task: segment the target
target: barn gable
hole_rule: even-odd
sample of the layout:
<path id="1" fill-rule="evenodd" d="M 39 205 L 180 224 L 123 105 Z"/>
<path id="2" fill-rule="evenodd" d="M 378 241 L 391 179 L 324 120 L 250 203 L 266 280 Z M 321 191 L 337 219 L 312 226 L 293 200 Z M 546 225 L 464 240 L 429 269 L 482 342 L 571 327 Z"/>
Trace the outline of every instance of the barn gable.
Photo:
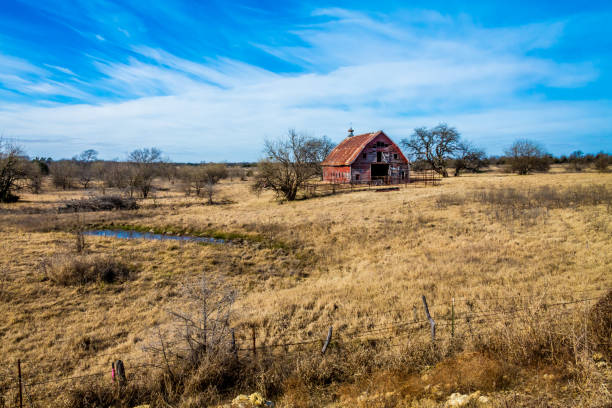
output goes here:
<path id="1" fill-rule="evenodd" d="M 347 137 L 332 151 L 322 163 L 324 180 L 331 182 L 368 182 L 376 180 L 386 183 L 397 183 L 408 179 L 409 163 L 399 147 L 382 131 L 376 132 Z"/>
<path id="2" fill-rule="evenodd" d="M 396 148 L 400 156 L 400 160 L 407 164 L 408 161 L 399 148 L 382 130 L 377 132 L 369 133 L 346 137 L 340 144 L 335 147 L 322 163 L 322 166 L 349 166 L 356 161 L 371 142 L 381 141 Z"/>

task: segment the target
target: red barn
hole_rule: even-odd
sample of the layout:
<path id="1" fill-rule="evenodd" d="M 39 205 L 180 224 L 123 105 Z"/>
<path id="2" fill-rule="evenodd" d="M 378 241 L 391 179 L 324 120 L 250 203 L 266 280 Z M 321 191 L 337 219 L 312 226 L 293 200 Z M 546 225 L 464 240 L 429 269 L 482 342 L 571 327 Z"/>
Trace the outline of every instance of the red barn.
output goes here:
<path id="1" fill-rule="evenodd" d="M 353 130 L 349 128 L 349 136 L 336 146 L 322 163 L 324 181 L 339 183 L 364 183 L 372 181 L 384 184 L 395 184 L 408 182 L 410 167 L 409 162 L 395 143 L 382 131 L 357 135 L 353 135 Z"/>

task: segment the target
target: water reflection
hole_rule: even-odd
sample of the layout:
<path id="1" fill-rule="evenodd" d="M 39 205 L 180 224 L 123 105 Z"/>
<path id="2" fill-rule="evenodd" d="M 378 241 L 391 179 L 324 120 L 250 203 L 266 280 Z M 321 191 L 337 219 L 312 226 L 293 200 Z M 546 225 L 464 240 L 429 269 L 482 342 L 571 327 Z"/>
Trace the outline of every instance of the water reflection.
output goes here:
<path id="1" fill-rule="evenodd" d="M 159 240 L 164 241 L 168 240 L 173 241 L 203 242 L 208 243 L 221 244 L 226 243 L 226 240 L 209 237 L 184 236 L 176 235 L 157 234 L 157 233 L 142 232 L 127 230 L 115 230 L 105 229 L 103 230 L 91 230 L 83 232 L 85 235 L 96 236 L 113 237 L 123 239 L 136 239 Z"/>

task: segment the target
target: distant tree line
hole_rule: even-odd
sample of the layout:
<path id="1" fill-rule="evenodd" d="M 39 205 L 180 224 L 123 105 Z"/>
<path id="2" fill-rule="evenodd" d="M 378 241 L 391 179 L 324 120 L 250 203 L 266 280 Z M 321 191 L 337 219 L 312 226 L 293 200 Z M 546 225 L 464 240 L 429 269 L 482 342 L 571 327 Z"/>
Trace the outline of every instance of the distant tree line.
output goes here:
<path id="1" fill-rule="evenodd" d="M 124 160 L 99 160 L 97 150 L 88 149 L 70 159 L 54 160 L 50 158 L 40 157 L 28 158 L 16 144 L 0 139 L 0 202 L 14 202 L 19 199 L 18 192 L 24 189 L 36 194 L 42 191 L 45 178 L 57 189 L 67 190 L 76 189 L 99 189 L 104 195 L 108 189 L 118 190 L 131 198 L 138 196 L 146 199 L 157 189 L 164 180 L 171 184 L 178 183 L 187 196 L 205 197 L 208 203 L 213 204 L 217 184 L 223 179 L 233 180 L 237 179 L 244 180 L 253 174 L 253 163 L 237 163 L 232 166 L 220 163 L 182 164 L 172 163 L 169 159 L 164 158 L 160 149 L 154 147 L 133 150 Z"/>
<path id="2" fill-rule="evenodd" d="M 273 190 L 280 199 L 294 200 L 305 182 L 322 178 L 321 163 L 335 146 L 327 136 L 313 137 L 290 130 L 286 136 L 273 140 L 267 140 L 264 145 L 264 157 L 259 163 L 211 163 L 187 164 L 171 163 L 156 147 L 133 150 L 124 160 L 99 160 L 97 151 L 88 149 L 67 160 L 53 160 L 47 156 L 30 158 L 14 143 L 0 139 L 0 202 L 17 202 L 19 190 L 28 190 L 36 194 L 42 192 L 44 179 L 49 179 L 55 188 L 65 190 L 78 188 L 85 189 L 98 188 L 104 194 L 107 189 L 120 190 L 131 198 L 135 196 L 147 198 L 156 190 L 155 184 L 165 179 L 171 184 L 179 183 L 186 195 L 206 198 L 209 204 L 213 203 L 218 183 L 223 179 L 242 180 L 253 177 L 253 191 Z M 524 139 L 518 140 L 506 148 L 502 156 L 487 156 L 484 150 L 463 139 L 456 129 L 445 124 L 441 124 L 433 128 L 417 128 L 409 138 L 402 139 L 400 143 L 406 153 L 410 157 L 413 171 L 432 169 L 445 177 L 449 177 L 449 170 L 453 168 L 455 177 L 465 172 L 480 172 L 493 164 L 519 174 L 547 171 L 552 164 L 564 164 L 569 171 L 580 171 L 592 167 L 602 172 L 607 171 L 612 161 L 612 157 L 606 153 L 588 154 L 578 151 L 556 157 L 546 152 L 545 148 L 536 142 Z"/>
<path id="3" fill-rule="evenodd" d="M 612 162 L 612 158 L 609 154 L 601 152 L 597 154 L 584 154 L 580 151 L 576 151 L 568 156 L 555 157 L 546 151 L 542 145 L 534 141 L 526 139 L 518 139 L 505 149 L 503 156 L 493 156 L 487 157 L 484 150 L 463 139 L 456 129 L 445 124 L 440 124 L 433 128 L 417 128 L 409 138 L 402 139 L 400 143 L 407 154 L 412 160 L 412 169 L 417 170 L 432 169 L 444 177 L 449 177 L 448 169 L 453 168 L 455 176 L 459 176 L 462 172 L 479 172 L 491 165 L 503 166 L 512 172 L 523 175 L 535 172 L 544 172 L 549 170 L 551 164 L 568 164 L 568 170 L 580 171 L 591 166 L 602 172 L 607 171 L 608 167 Z"/>

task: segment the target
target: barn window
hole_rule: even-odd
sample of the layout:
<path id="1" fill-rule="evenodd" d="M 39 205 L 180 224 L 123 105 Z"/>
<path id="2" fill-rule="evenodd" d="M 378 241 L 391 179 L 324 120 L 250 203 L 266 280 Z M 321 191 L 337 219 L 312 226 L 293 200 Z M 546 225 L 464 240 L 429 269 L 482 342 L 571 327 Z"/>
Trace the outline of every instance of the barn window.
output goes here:
<path id="1" fill-rule="evenodd" d="M 394 155 L 394 159 L 398 159 L 398 155 L 396 152 Z"/>
<path id="2" fill-rule="evenodd" d="M 362 155 L 363 159 L 366 159 L 367 157 L 367 153 L 363 153 Z"/>
<path id="3" fill-rule="evenodd" d="M 359 174 L 355 174 L 355 180 L 359 180 L 360 179 L 360 175 Z"/>

